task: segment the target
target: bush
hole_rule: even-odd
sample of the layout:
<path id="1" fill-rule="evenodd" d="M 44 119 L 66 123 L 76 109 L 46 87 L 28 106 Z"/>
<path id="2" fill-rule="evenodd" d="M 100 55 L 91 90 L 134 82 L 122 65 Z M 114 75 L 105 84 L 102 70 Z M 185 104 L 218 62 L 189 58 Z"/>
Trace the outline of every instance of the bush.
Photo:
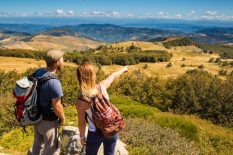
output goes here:
<path id="1" fill-rule="evenodd" d="M 127 119 L 127 125 L 126 127 L 121 134 L 121 139 L 125 142 L 130 146 L 129 148 L 130 154 L 136 154 L 140 153 L 145 155 L 158 154 L 182 154 L 185 152 L 189 152 L 189 154 L 199 154 L 200 152 L 198 146 L 193 142 L 181 137 L 176 131 L 168 128 L 161 127 L 149 121 L 145 121 L 144 119 Z"/>
<path id="2" fill-rule="evenodd" d="M 1 137 L 0 141 L 0 145 L 5 148 L 14 150 L 17 149 L 17 151 L 24 152 L 28 151 L 32 145 L 33 141 L 33 127 L 27 127 L 27 133 L 24 133 L 22 129 L 23 128 L 17 128 L 10 131 L 6 134 Z"/>
<path id="3" fill-rule="evenodd" d="M 167 83 L 167 91 L 171 91 L 170 96 L 172 97 L 169 99 L 173 101 L 171 105 L 169 101 L 167 105 L 170 109 L 174 109 L 175 113 L 186 114 L 196 114 L 201 117 L 212 121 L 215 123 L 220 123 L 229 126 L 233 126 L 233 122 L 231 119 L 233 118 L 233 114 L 228 111 L 233 108 L 233 102 L 231 98 L 233 98 L 233 94 L 228 92 L 233 86 L 231 82 L 233 79 L 230 75 L 226 81 L 223 81 L 207 72 L 202 70 L 198 71 L 199 70 L 189 71 L 187 74 L 181 76 L 175 80 Z M 228 105 L 228 109 L 224 108 Z"/>
<path id="4" fill-rule="evenodd" d="M 208 62 L 210 63 L 214 63 L 214 58 L 210 58 Z"/>
<path id="5" fill-rule="evenodd" d="M 227 61 L 223 61 L 221 64 L 222 67 L 228 66 L 229 65 Z"/>
<path id="6" fill-rule="evenodd" d="M 221 63 L 221 59 L 219 58 L 218 58 L 213 62 L 216 63 Z"/>
<path id="7" fill-rule="evenodd" d="M 147 69 L 148 67 L 148 65 L 146 63 L 143 68 L 143 69 Z"/>
<path id="8" fill-rule="evenodd" d="M 14 112 L 14 104 L 15 100 L 13 98 L 12 94 L 8 92 L 9 93 L 3 94 L 5 95 L 0 95 L 1 98 L 0 103 L 0 134 L 0 138 L 2 134 L 5 133 L 9 132 L 10 130 L 14 128 L 19 127 L 19 125 L 15 117 Z"/>
<path id="9" fill-rule="evenodd" d="M 182 64 L 181 67 L 186 67 L 186 65 L 184 64 Z"/>
<path id="10" fill-rule="evenodd" d="M 232 77 L 233 75 L 233 69 L 230 74 Z"/>
<path id="11" fill-rule="evenodd" d="M 198 68 L 200 69 L 204 69 L 204 65 L 202 64 L 203 65 L 199 65 Z"/>
<path id="12" fill-rule="evenodd" d="M 163 42 L 163 45 L 167 48 L 169 49 L 173 46 L 184 46 L 193 45 L 196 43 L 189 38 L 180 38 L 178 39 L 177 39 L 170 41 Z"/>
<path id="13" fill-rule="evenodd" d="M 132 73 L 133 74 L 127 75 L 127 74 L 121 77 L 118 82 L 114 82 L 109 91 L 112 94 L 123 95 L 132 97 L 134 100 L 151 105 L 155 105 L 158 103 L 163 102 L 163 99 L 164 89 L 159 80 L 158 77 L 149 77 L 143 74 L 140 70 L 137 70 Z"/>
<path id="14" fill-rule="evenodd" d="M 223 76 L 227 75 L 227 70 L 220 70 L 219 73 L 219 75 Z"/>
<path id="15" fill-rule="evenodd" d="M 231 65 L 233 68 L 233 61 L 232 61 L 228 64 Z"/>
<path id="16" fill-rule="evenodd" d="M 222 59 L 232 59 L 233 57 L 233 47 L 225 45 L 218 45 L 202 44 L 198 44 L 198 47 L 202 49 L 204 50 L 202 51 L 211 51 L 209 52 L 210 54 L 215 53 L 219 54 Z"/>
<path id="17" fill-rule="evenodd" d="M 168 68 L 172 67 L 172 63 L 170 61 L 166 66 L 166 68 Z"/>

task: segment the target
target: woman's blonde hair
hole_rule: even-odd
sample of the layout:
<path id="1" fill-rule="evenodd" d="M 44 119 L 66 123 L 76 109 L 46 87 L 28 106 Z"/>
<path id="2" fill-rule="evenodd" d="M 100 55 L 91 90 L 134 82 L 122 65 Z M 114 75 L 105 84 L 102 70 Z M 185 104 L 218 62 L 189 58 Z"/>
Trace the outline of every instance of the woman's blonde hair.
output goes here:
<path id="1" fill-rule="evenodd" d="M 97 69 L 96 68 L 92 63 L 86 61 L 80 64 L 79 65 L 77 71 L 77 76 L 81 91 L 81 92 L 84 96 L 88 96 L 90 97 L 94 96 L 98 93 L 98 89 L 96 87 L 96 73 Z"/>

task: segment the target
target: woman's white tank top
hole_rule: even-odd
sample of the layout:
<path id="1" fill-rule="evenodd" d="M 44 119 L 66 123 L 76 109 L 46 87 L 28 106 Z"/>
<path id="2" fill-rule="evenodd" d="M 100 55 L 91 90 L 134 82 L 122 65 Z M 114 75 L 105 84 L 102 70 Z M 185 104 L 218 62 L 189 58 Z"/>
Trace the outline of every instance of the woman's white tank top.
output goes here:
<path id="1" fill-rule="evenodd" d="M 94 132 L 96 131 L 96 129 L 94 125 L 90 119 L 89 118 L 92 118 L 92 112 L 90 107 L 87 111 L 86 109 L 86 112 L 88 116 L 88 118 L 89 126 L 88 130 Z M 104 89 L 102 85 L 100 85 L 100 88 L 103 95 L 109 100 L 109 96 L 105 88 Z"/>

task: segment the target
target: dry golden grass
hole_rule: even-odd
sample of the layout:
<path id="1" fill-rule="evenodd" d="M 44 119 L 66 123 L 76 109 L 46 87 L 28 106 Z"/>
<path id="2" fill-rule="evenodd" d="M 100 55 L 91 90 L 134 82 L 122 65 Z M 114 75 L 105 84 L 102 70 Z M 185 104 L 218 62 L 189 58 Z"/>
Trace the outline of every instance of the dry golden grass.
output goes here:
<path id="1" fill-rule="evenodd" d="M 126 41 L 128 42 L 123 42 L 111 44 L 113 48 L 114 47 L 121 47 L 126 48 L 132 45 L 133 43 L 136 46 L 141 47 L 143 51 L 144 50 L 166 50 L 166 48 L 160 43 L 147 42 L 143 41 Z"/>
<path id="2" fill-rule="evenodd" d="M 200 49 L 195 46 L 187 46 L 185 47 L 179 47 L 173 48 L 167 51 L 173 54 L 173 56 L 170 62 L 172 63 L 172 67 L 167 68 L 166 66 L 169 62 L 156 63 L 142 63 L 134 65 L 130 65 L 129 68 L 129 72 L 131 72 L 135 70 L 140 69 L 145 73 L 148 75 L 157 75 L 162 78 L 169 78 L 176 77 L 179 75 L 184 74 L 187 70 L 199 68 L 197 67 L 204 64 L 204 70 L 208 71 L 216 75 L 218 74 L 218 71 L 224 68 L 225 69 L 231 70 L 233 68 L 231 67 L 221 67 L 217 64 L 209 63 L 208 62 L 210 58 L 215 57 L 213 58 L 220 57 L 216 54 L 207 54 L 201 53 L 201 49 Z M 120 68 L 122 66 L 117 65 L 114 65 L 110 66 L 103 66 L 102 68 L 106 73 L 110 73 Z M 155 47 L 150 49 L 157 50 L 162 50 L 161 46 L 162 46 L 159 42 L 158 44 L 159 48 L 154 48 L 157 46 L 152 46 Z M 127 45 L 131 43 L 132 42 L 127 42 L 125 43 L 117 43 L 121 45 Z M 146 69 L 142 69 L 145 65 L 146 64 L 149 66 Z M 181 67 L 182 63 L 186 65 L 186 67 Z M 183 58 L 185 58 L 184 62 Z"/>
<path id="3" fill-rule="evenodd" d="M 26 71 L 27 69 L 32 68 L 45 67 L 45 62 L 42 60 L 36 61 L 38 60 L 27 58 L 23 58 L 7 57 L 0 57 L 0 70 L 9 71 L 15 70 L 20 73 L 22 73 Z M 72 66 L 77 66 L 76 64 L 70 63 L 65 63 L 65 65 Z"/>
<path id="4" fill-rule="evenodd" d="M 102 44 L 104 44 L 103 43 L 84 38 L 80 38 L 71 36 L 63 36 L 59 37 L 47 35 L 37 35 L 30 40 L 32 41 L 25 42 L 19 41 L 15 41 L 11 43 L 4 45 L 5 47 L 10 48 L 32 49 L 37 50 L 47 50 L 56 49 L 68 51 L 79 50 L 90 48 L 95 48 Z"/>
<path id="5" fill-rule="evenodd" d="M 185 47 L 177 47 L 167 50 L 169 52 L 173 54 L 173 56 L 170 62 L 172 63 L 172 67 L 167 68 L 166 66 L 169 62 L 154 63 L 142 63 L 134 65 L 129 65 L 129 72 L 140 69 L 146 74 L 150 76 L 151 75 L 158 76 L 164 79 L 169 78 L 173 78 L 185 73 L 187 70 L 194 69 L 199 68 L 197 67 L 204 64 L 204 70 L 208 71 L 214 74 L 214 75 L 218 75 L 219 70 L 226 69 L 230 71 L 233 70 L 233 67 L 221 67 L 217 64 L 212 63 L 208 63 L 209 59 L 213 57 L 215 58 L 220 57 L 216 54 L 207 54 L 201 53 L 201 49 L 200 49 L 195 46 L 187 46 Z M 7 71 L 14 70 L 14 69 L 19 72 L 23 72 L 27 69 L 36 67 L 45 66 L 44 61 L 37 61 L 33 59 L 21 58 L 14 58 L 0 57 L 0 69 Z M 158 50 L 163 50 L 164 48 L 161 43 L 139 42 L 128 41 L 130 42 L 125 42 L 121 43 L 113 44 L 113 48 L 114 46 L 129 47 L 132 43 L 140 45 L 143 49 Z M 107 74 L 109 74 L 123 67 L 119 65 L 112 65 L 110 66 L 102 66 L 103 71 Z M 66 63 L 67 65 L 76 66 L 76 64 L 70 63 Z M 146 69 L 142 69 L 147 64 L 148 67 Z M 186 65 L 186 67 L 181 67 L 182 63 Z M 182 59 L 185 58 L 185 60 Z M 232 60 L 227 60 L 230 61 Z"/>

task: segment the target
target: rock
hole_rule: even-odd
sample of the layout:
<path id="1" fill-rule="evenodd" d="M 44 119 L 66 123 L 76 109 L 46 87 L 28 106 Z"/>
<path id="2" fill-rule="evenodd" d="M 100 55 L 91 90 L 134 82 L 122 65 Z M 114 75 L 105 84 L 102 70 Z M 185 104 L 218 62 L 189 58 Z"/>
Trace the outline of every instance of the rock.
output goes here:
<path id="1" fill-rule="evenodd" d="M 73 137 L 71 136 L 75 135 L 79 134 L 79 131 L 77 127 L 71 126 L 65 126 L 64 128 L 63 126 L 62 132 L 62 136 L 66 136 Z"/>
<path id="2" fill-rule="evenodd" d="M 85 155 L 85 148 L 82 147 L 80 143 L 79 131 L 77 127 L 69 126 L 65 126 L 62 130 L 62 146 L 61 151 L 62 149 L 62 154 L 71 155 Z M 115 153 L 113 154 L 118 155 L 128 155 L 128 151 L 126 149 L 126 145 L 122 142 L 119 140 L 118 139 L 116 146 Z M 103 155 L 103 144 L 102 144 L 99 149 L 98 154 L 99 155 Z M 88 129 L 86 127 L 86 136 L 87 134 Z"/>

